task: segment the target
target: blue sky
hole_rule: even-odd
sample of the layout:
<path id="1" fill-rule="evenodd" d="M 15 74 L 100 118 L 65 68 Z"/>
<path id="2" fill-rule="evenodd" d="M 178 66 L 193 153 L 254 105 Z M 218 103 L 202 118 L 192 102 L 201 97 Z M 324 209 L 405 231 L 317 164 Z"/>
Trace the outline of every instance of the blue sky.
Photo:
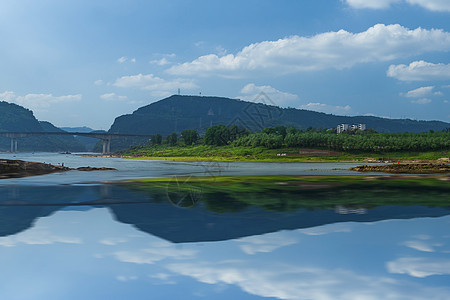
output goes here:
<path id="1" fill-rule="evenodd" d="M 209 1 L 94 1 L 18 0 L 0 2 L 0 99 L 19 104 L 33 110 L 38 119 L 50 121 L 58 126 L 88 126 L 98 129 L 108 129 L 116 117 L 175 93 L 180 88 L 182 94 L 223 96 L 251 100 L 263 90 L 277 105 L 345 115 L 372 115 L 395 118 L 450 121 L 450 0 L 353 0 Z"/>

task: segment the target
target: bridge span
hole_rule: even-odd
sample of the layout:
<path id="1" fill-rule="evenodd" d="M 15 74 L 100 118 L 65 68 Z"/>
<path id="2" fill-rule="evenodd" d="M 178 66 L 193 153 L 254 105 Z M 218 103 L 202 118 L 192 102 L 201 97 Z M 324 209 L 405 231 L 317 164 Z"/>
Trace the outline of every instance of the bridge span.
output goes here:
<path id="1" fill-rule="evenodd" d="M 21 138 L 29 136 L 48 135 L 59 135 L 82 136 L 96 138 L 102 140 L 103 145 L 102 150 L 102 154 L 110 154 L 110 144 L 112 139 L 121 138 L 133 137 L 146 138 L 150 138 L 152 135 L 131 134 L 113 133 L 108 133 L 92 132 L 88 133 L 78 132 L 0 132 L 0 137 L 5 137 L 11 139 L 11 153 L 17 152 L 18 148 L 18 138 Z"/>

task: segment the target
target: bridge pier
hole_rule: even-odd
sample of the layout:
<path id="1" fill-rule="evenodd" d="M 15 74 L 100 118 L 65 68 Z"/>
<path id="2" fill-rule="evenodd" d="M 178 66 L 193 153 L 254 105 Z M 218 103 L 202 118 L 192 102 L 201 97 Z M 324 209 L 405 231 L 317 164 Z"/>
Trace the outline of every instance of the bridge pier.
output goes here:
<path id="1" fill-rule="evenodd" d="M 18 141 L 16 137 L 11 137 L 11 153 L 17 153 L 18 149 Z"/>
<path id="2" fill-rule="evenodd" d="M 103 148 L 102 155 L 103 153 L 103 155 L 111 153 L 110 152 L 110 148 L 111 138 L 109 135 L 106 139 L 102 139 L 103 145 L 102 144 Z"/>

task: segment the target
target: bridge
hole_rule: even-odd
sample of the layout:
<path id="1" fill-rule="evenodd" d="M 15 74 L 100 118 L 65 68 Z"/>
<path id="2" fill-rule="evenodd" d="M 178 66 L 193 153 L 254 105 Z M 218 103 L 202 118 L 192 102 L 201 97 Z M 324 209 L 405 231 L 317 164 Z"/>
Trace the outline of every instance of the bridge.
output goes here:
<path id="1" fill-rule="evenodd" d="M 91 133 L 75 132 L 67 132 L 62 132 L 0 132 L 0 137 L 5 137 L 11 139 L 11 153 L 17 152 L 18 148 L 18 138 L 21 138 L 29 136 L 46 135 L 59 135 L 82 136 L 96 138 L 102 140 L 103 144 L 102 154 L 106 154 L 110 153 L 110 143 L 113 138 L 140 137 L 138 138 L 150 138 L 152 135 L 129 134 L 109 133 L 89 132 Z"/>

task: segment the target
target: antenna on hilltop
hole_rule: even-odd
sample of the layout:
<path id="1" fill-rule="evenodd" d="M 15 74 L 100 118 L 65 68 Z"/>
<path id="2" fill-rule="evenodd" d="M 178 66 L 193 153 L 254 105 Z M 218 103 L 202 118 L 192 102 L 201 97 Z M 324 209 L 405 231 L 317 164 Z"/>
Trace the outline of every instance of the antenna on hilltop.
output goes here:
<path id="1" fill-rule="evenodd" d="M 178 95 L 180 95 L 180 88 L 178 88 Z"/>

